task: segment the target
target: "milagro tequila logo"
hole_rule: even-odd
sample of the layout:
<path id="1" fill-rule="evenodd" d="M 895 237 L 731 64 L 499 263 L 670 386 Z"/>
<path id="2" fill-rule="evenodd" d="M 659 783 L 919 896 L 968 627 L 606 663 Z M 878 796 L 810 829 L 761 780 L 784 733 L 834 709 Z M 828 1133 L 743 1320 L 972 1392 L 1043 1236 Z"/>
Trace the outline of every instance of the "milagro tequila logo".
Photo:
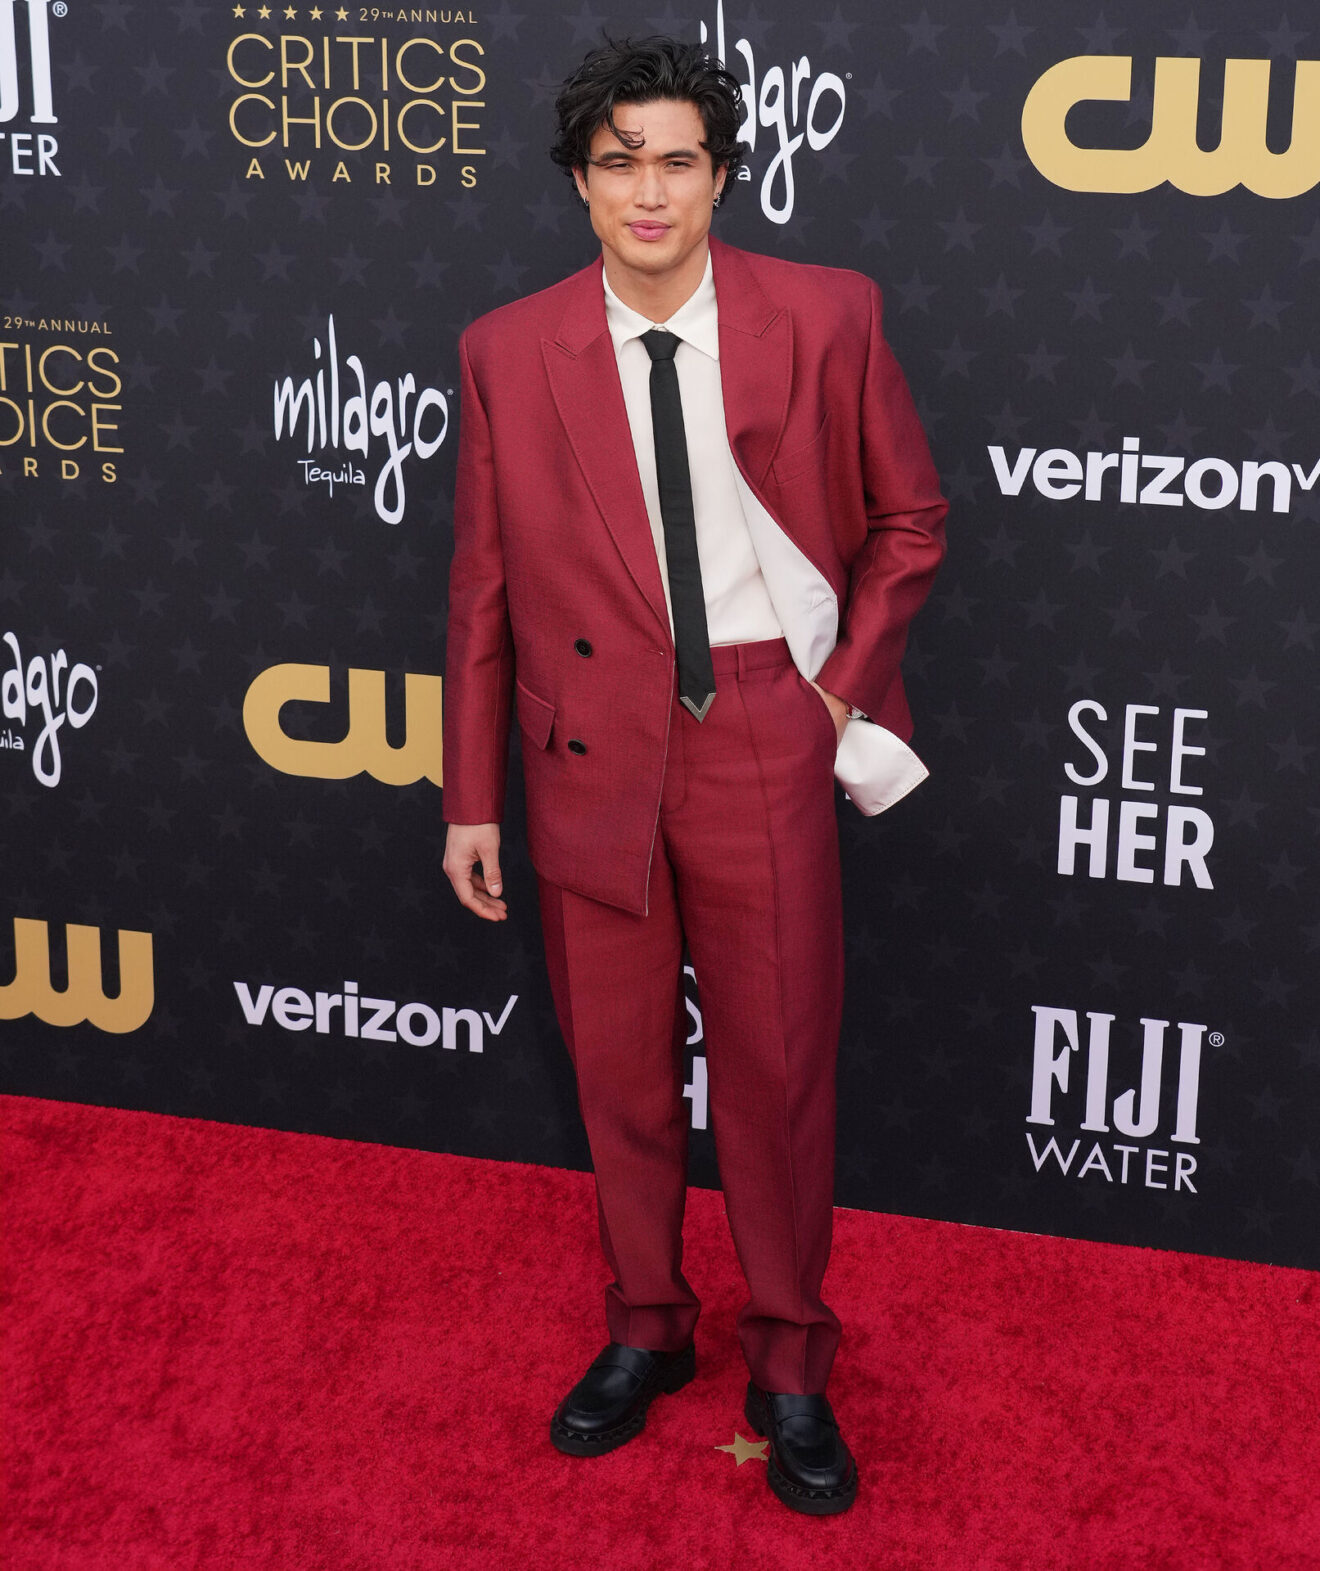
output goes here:
<path id="1" fill-rule="evenodd" d="M 275 382 L 273 396 L 273 427 L 276 440 L 298 441 L 300 431 L 305 452 L 329 455 L 298 460 L 305 485 L 325 484 L 332 495 L 336 484 L 365 485 L 367 473 L 348 455 L 357 454 L 367 466 L 386 451 L 375 479 L 373 498 L 377 515 L 392 526 L 402 521 L 407 503 L 403 464 L 412 455 L 427 461 L 440 449 L 448 430 L 449 411 L 446 393 L 430 386 L 419 390 L 413 375 L 377 381 L 370 390 L 362 361 L 355 353 L 341 358 L 333 314 L 328 318 L 324 358 L 320 337 L 313 339 L 313 355 L 318 364 L 314 374 L 295 384 L 291 375 Z"/>
<path id="2" fill-rule="evenodd" d="M 99 688 L 96 671 L 82 661 L 71 665 L 62 647 L 48 656 L 34 655 L 25 662 L 17 635 L 7 630 L 0 641 L 7 649 L 12 663 L 0 673 L 0 715 L 5 723 L 0 730 L 0 749 L 29 753 L 35 777 L 42 785 L 53 788 L 61 781 L 62 765 L 59 732 L 67 722 L 71 729 L 80 729 L 90 720 L 97 707 Z M 41 727 L 31 746 L 23 733 L 31 722 Z"/>
<path id="3" fill-rule="evenodd" d="M 810 151 L 820 152 L 836 138 L 846 114 L 846 90 L 844 78 L 829 70 L 815 74 L 809 57 L 803 54 L 786 67 L 776 64 L 758 72 L 752 43 L 745 37 L 728 41 L 723 0 L 717 0 L 713 41 L 703 21 L 700 26 L 700 43 L 714 43 L 714 54 L 735 76 L 744 65 L 748 76 L 741 84 L 746 113 L 738 134 L 755 153 L 759 131 L 771 132 L 777 147 L 761 181 L 760 200 L 763 213 L 772 222 L 785 225 L 792 217 L 795 199 L 794 158 L 805 140 Z M 750 172 L 744 169 L 740 178 L 751 179 Z M 731 58 L 730 50 L 742 60 Z"/>
<path id="4" fill-rule="evenodd" d="M 26 0 L 28 83 L 31 101 L 28 122 L 33 125 L 52 125 L 59 122 L 53 106 L 49 27 L 49 16 L 64 17 L 69 9 L 66 0 Z M 16 14 L 16 0 L 0 0 L 0 127 L 16 120 L 25 106 L 19 71 L 20 45 Z M 0 130 L 0 140 L 8 139 L 10 170 L 15 175 L 60 175 L 55 159 L 58 154 L 58 141 L 52 133 Z"/>

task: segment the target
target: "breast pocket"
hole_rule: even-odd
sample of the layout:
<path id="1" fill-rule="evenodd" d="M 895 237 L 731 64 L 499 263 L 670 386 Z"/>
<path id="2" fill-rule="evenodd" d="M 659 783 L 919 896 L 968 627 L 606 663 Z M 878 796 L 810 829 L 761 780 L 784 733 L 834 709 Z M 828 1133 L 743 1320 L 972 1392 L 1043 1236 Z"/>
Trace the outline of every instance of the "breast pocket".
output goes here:
<path id="1" fill-rule="evenodd" d="M 526 740 L 543 751 L 549 744 L 556 712 L 554 704 L 531 692 L 520 679 L 516 679 L 516 700 L 519 723 Z"/>
<path id="2" fill-rule="evenodd" d="M 827 410 L 816 433 L 808 442 L 779 455 L 772 463 L 772 472 L 776 483 L 782 484 L 807 471 L 824 463 L 827 450 L 831 413 Z"/>

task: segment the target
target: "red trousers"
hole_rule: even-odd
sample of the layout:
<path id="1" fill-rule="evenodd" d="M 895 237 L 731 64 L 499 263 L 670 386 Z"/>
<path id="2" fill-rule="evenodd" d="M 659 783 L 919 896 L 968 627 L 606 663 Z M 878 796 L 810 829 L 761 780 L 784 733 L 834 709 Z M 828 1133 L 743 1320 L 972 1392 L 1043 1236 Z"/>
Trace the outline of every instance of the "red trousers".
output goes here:
<path id="1" fill-rule="evenodd" d="M 695 970 L 703 1018 L 711 1116 L 727 1215 L 750 1295 L 737 1320 L 740 1340 L 753 1380 L 771 1392 L 823 1392 L 839 1337 L 839 1320 L 819 1296 L 832 1233 L 836 1058 L 843 984 L 840 874 L 833 788 L 835 724 L 823 700 L 796 671 L 782 639 L 713 649 L 717 697 L 700 725 L 675 700 L 646 915 L 636 916 L 542 881 L 540 891 L 548 967 L 558 1017 L 572 1059 L 596 1176 L 601 1244 L 614 1279 L 605 1292 L 610 1339 L 657 1350 L 676 1350 L 690 1339 L 701 1305 L 681 1271 L 689 1112 L 683 1095 L 686 1018 L 682 993 L 682 950 L 686 938 Z"/>

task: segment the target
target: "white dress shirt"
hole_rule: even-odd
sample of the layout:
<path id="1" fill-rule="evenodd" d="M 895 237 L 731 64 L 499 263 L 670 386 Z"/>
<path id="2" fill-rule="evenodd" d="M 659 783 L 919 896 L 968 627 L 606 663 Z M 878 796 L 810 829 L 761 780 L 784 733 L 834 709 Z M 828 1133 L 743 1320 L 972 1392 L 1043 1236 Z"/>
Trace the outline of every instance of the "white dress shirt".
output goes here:
<path id="1" fill-rule="evenodd" d="M 665 324 L 655 324 L 622 302 L 605 280 L 606 316 L 614 347 L 645 502 L 669 606 L 667 562 L 656 472 L 650 393 L 651 360 L 640 336 L 659 325 L 681 339 L 675 358 L 687 444 L 696 533 L 710 644 L 714 646 L 778 638 L 784 632 L 765 583 L 744 512 L 726 429 L 719 362 L 717 300 L 710 257 L 698 289 Z"/>
<path id="2" fill-rule="evenodd" d="M 624 304 L 604 281 L 605 303 L 644 495 L 668 605 L 666 557 L 656 475 L 649 389 L 650 359 L 639 335 L 661 325 L 682 339 L 675 356 L 689 457 L 698 548 L 711 645 L 785 637 L 798 672 L 813 680 L 836 643 L 839 623 L 838 600 L 829 583 L 763 505 L 736 466 L 728 442 L 720 377 L 717 305 L 710 257 L 700 287 L 665 324 L 654 324 Z M 928 775 L 923 764 L 902 740 L 877 724 L 858 718 L 848 720 L 835 759 L 835 776 L 859 808 L 869 816 L 887 809 Z"/>

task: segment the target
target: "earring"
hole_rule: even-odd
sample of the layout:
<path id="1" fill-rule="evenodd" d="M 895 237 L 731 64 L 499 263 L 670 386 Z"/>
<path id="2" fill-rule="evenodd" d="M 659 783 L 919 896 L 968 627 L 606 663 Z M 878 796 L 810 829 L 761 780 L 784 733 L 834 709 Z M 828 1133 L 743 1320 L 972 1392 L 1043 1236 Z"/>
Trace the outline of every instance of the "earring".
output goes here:
<path id="1" fill-rule="evenodd" d="M 721 193 L 716 193 L 713 203 L 713 206 L 717 208 L 720 206 L 721 198 Z"/>
<path id="2" fill-rule="evenodd" d="M 589 199 L 585 198 L 581 198 L 584 209 L 589 209 Z"/>

